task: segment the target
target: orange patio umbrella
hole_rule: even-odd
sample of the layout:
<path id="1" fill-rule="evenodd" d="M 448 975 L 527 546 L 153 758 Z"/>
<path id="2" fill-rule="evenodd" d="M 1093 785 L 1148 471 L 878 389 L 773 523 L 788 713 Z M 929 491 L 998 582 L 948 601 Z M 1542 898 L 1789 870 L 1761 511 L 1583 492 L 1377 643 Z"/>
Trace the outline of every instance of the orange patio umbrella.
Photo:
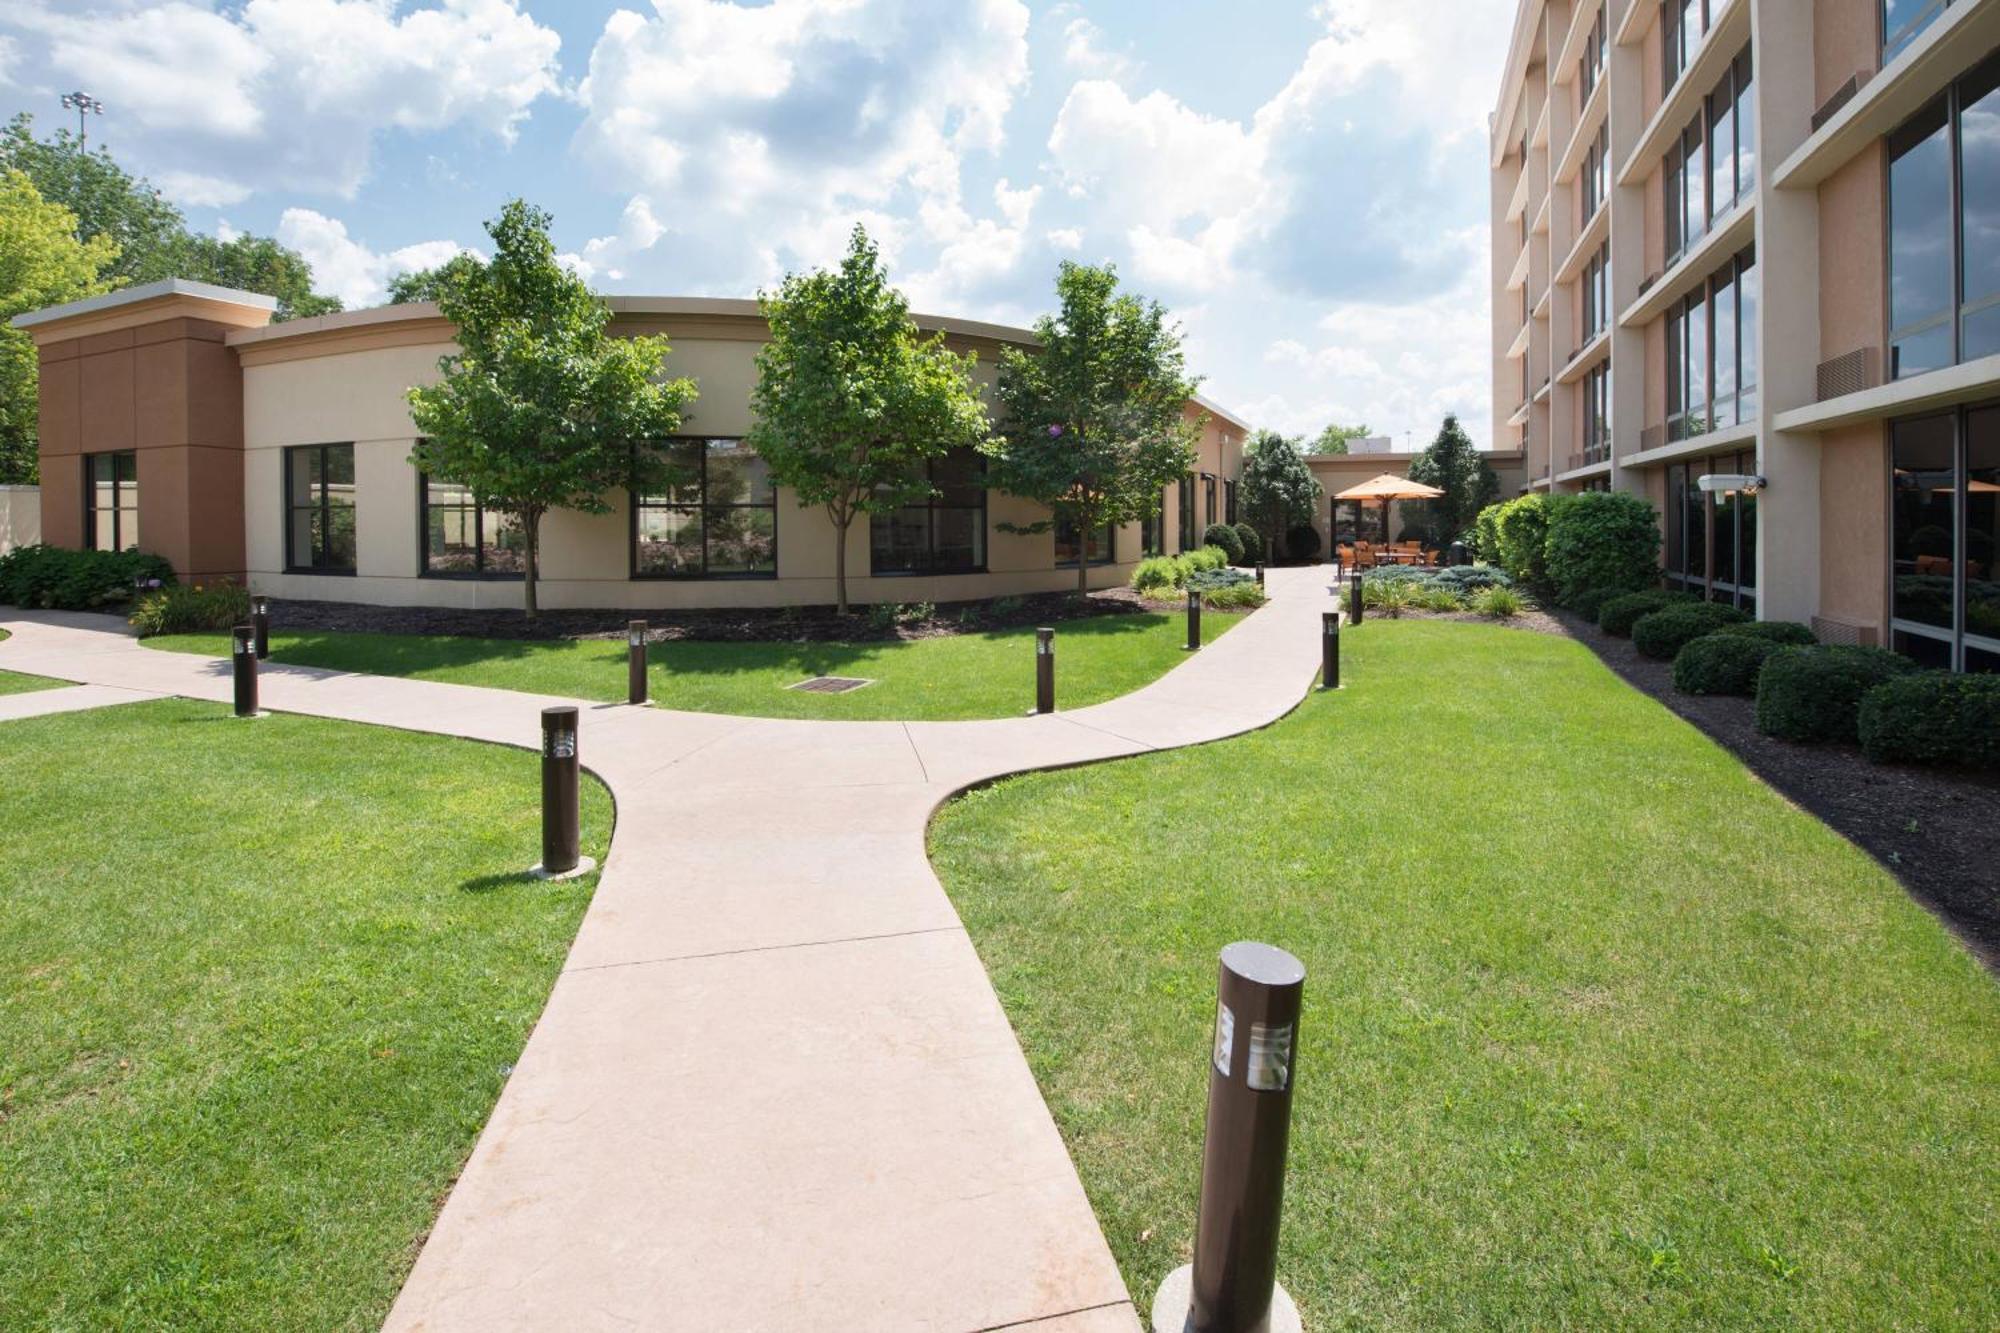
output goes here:
<path id="1" fill-rule="evenodd" d="M 1381 474 L 1370 480 L 1344 490 L 1333 497 L 1337 501 L 1353 501 L 1363 503 L 1380 502 L 1383 516 L 1383 541 L 1388 542 L 1389 506 L 1393 501 L 1406 500 L 1437 499 L 1443 496 L 1443 490 L 1393 474 Z"/>

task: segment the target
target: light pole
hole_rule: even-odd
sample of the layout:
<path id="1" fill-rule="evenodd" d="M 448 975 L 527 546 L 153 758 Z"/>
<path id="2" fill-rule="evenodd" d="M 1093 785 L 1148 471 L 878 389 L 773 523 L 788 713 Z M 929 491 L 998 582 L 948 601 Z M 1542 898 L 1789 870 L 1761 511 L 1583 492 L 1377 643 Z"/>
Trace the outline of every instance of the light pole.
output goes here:
<path id="1" fill-rule="evenodd" d="M 60 104 L 66 110 L 74 110 L 79 118 L 79 148 L 87 151 L 87 123 L 86 118 L 88 114 L 103 114 L 105 108 L 102 101 L 80 90 L 79 90 L 61 95 Z"/>

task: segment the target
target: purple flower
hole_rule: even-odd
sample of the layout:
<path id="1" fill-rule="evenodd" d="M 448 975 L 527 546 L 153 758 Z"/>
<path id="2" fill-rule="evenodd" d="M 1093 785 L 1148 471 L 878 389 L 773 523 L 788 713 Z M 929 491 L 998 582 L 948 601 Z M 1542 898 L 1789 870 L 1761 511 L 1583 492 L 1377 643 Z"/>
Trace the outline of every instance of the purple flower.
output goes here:
<path id="1" fill-rule="evenodd" d="M 1051 424 L 1048 428 L 1048 433 L 1051 438 L 1060 437 L 1063 433 L 1063 427 L 1059 424 Z"/>

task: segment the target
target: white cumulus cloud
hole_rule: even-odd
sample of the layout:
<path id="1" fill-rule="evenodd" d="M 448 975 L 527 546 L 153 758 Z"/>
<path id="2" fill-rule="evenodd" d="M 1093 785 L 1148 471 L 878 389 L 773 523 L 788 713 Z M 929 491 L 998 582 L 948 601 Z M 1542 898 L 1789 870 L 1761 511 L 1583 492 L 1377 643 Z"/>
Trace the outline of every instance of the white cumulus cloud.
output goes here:
<path id="1" fill-rule="evenodd" d="M 380 254 L 350 236 L 343 222 L 310 209 L 293 207 L 282 212 L 276 232 L 276 240 L 300 253 L 312 266 L 316 290 L 339 298 L 348 309 L 377 305 L 385 298 L 389 281 L 398 274 L 436 267 L 468 248 L 449 240 L 434 240 L 410 244 Z"/>

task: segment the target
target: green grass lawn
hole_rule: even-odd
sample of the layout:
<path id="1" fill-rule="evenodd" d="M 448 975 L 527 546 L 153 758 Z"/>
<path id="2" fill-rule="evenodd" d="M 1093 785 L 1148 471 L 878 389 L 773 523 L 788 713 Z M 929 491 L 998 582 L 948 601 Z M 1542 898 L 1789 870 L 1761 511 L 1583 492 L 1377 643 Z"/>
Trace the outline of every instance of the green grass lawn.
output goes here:
<path id="1" fill-rule="evenodd" d="M 847 719 L 959 719 L 1013 716 L 1029 711 L 1034 701 L 1033 627 L 877 644 L 656 642 L 649 649 L 651 698 L 658 704 L 679 709 L 753 716 Z M 627 650 L 623 640 L 548 642 L 329 632 L 272 635 L 272 661 L 610 701 L 627 697 Z M 1103 701 L 1141 687 L 1185 659 L 1185 621 L 1179 614 L 1143 613 L 1072 620 L 1057 623 L 1058 700 L 1065 709 Z M 146 641 L 149 646 L 221 657 L 230 652 L 227 634 L 162 636 Z M 806 693 L 784 687 L 821 674 L 867 677 L 877 683 L 842 695 Z M 1205 643 L 1225 633 L 1241 616 L 1208 612 L 1202 617 Z"/>
<path id="2" fill-rule="evenodd" d="M 0 670 L 0 695 L 22 693 L 66 686 L 69 682 L 28 674 Z M 0 642 L 11 637 L 8 631 L 0 630 Z"/>
<path id="3" fill-rule="evenodd" d="M 1578 643 L 1512 629 L 1373 619 L 1342 639 L 1346 684 L 1266 731 L 1217 745 L 1008 780 L 954 802 L 932 828 L 932 855 L 1006 1005 L 1134 1295 L 1144 1308 L 1161 1278 L 1191 1253 L 1218 949 L 1235 938 L 1288 946 L 1308 965 L 1280 1274 L 1313 1328 L 2000 1328 L 2000 986 L 1869 858 L 1762 785 L 1725 751 L 1619 680 Z"/>
<path id="4" fill-rule="evenodd" d="M 596 879 L 544 885 L 513 874 L 539 854 L 538 760 L 527 752 L 284 714 L 242 723 L 214 704 L 166 701 L 0 724 L 0 1169 L 0 1328 L 376 1328 L 380 1323 L 542 1007 Z M 585 850 L 601 859 L 611 824 L 610 798 L 594 780 L 584 785 Z"/>

